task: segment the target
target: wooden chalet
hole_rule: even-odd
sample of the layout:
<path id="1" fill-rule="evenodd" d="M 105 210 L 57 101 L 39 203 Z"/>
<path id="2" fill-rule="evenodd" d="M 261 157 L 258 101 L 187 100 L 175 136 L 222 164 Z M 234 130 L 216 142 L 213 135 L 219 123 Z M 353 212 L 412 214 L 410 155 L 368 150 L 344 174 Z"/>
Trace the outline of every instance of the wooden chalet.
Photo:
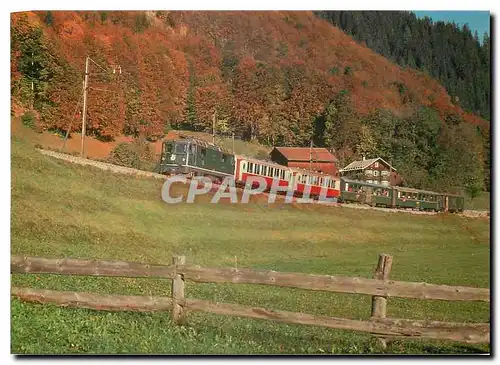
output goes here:
<path id="1" fill-rule="evenodd" d="M 392 186 L 400 184 L 402 180 L 400 176 L 396 171 L 397 170 L 382 158 L 378 157 L 371 159 L 363 159 L 358 161 L 354 161 L 340 170 L 341 176 L 356 180 L 364 181 L 369 183 L 378 184 L 385 186 Z"/>

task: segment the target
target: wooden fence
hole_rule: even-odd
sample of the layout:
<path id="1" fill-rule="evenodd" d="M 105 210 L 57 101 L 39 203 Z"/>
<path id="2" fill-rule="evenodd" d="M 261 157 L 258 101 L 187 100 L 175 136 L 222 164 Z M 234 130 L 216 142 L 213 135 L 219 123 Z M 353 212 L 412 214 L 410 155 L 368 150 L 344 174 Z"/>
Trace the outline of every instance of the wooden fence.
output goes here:
<path id="1" fill-rule="evenodd" d="M 70 292 L 12 287 L 11 294 L 25 301 L 44 303 L 54 303 L 58 305 L 112 311 L 171 311 L 173 321 L 178 324 L 182 323 L 189 311 L 200 311 L 218 314 L 261 319 L 287 323 L 310 325 L 366 332 L 377 335 L 383 342 L 385 338 L 422 338 L 448 340 L 470 343 L 490 343 L 490 323 L 460 323 L 386 318 L 387 298 L 394 297 L 456 301 L 490 301 L 490 289 L 388 280 L 392 264 L 392 256 L 381 254 L 373 279 L 356 277 L 349 277 L 276 272 L 239 268 L 208 268 L 186 265 L 185 256 L 175 256 L 170 266 L 114 261 L 71 259 L 55 259 L 15 256 L 11 256 L 11 273 L 51 274 L 143 278 L 165 278 L 172 279 L 172 292 L 171 297 L 108 295 L 78 292 Z M 372 295 L 371 319 L 365 321 L 272 310 L 233 304 L 217 303 L 205 300 L 189 299 L 185 297 L 185 280 L 200 283 L 218 283 L 257 284 L 333 292 Z"/>

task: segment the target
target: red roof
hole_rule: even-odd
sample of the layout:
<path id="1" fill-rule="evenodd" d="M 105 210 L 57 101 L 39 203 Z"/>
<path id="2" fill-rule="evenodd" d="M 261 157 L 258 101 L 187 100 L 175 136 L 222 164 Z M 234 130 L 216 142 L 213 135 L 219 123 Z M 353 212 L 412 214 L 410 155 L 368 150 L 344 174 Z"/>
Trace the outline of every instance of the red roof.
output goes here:
<path id="1" fill-rule="evenodd" d="M 308 147 L 275 147 L 276 151 L 277 150 L 290 161 L 310 161 L 311 155 L 311 149 Z M 312 160 L 319 162 L 335 162 L 337 161 L 336 157 L 332 154 L 325 148 L 312 148 Z"/>

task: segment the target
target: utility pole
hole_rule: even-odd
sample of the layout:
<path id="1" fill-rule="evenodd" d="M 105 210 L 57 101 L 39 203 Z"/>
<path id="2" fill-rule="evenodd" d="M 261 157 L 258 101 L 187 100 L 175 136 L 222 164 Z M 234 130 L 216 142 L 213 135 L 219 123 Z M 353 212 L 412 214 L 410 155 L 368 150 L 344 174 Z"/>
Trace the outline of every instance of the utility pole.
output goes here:
<path id="1" fill-rule="evenodd" d="M 213 117 L 213 123 L 212 127 L 213 133 L 213 144 L 215 144 L 215 136 L 216 120 L 216 110 L 214 110 Z"/>
<path id="2" fill-rule="evenodd" d="M 81 156 L 83 159 L 84 155 L 84 145 L 86 129 L 86 122 L 87 100 L 87 91 L 89 72 L 89 61 L 90 57 L 88 56 L 87 56 L 85 64 L 85 74 L 83 90 L 83 102 L 82 123 L 81 144 Z"/>
<path id="3" fill-rule="evenodd" d="M 34 100 L 35 96 L 34 89 L 34 82 L 32 77 L 31 87 L 32 93 L 32 98 L 31 109 L 35 108 L 34 107 Z M 32 70 L 34 65 L 33 55 L 33 51 L 31 54 L 32 58 L 31 59 Z"/>
<path id="4" fill-rule="evenodd" d="M 312 171 L 312 154 L 313 142 L 311 139 L 310 146 L 310 157 L 309 170 Z"/>
<path id="5" fill-rule="evenodd" d="M 232 151 L 234 155 L 235 152 L 235 140 L 234 131 L 232 134 Z"/>
<path id="6" fill-rule="evenodd" d="M 82 100 L 82 96 L 80 96 L 80 100 L 79 100 L 77 105 L 75 109 L 75 111 L 71 117 L 68 129 L 67 129 L 63 144 L 62 149 L 62 151 L 64 151 L 69 135 L 71 132 L 72 125 L 77 112 L 79 107 Z M 85 81 L 83 80 L 82 79 L 82 84 L 85 85 Z"/>

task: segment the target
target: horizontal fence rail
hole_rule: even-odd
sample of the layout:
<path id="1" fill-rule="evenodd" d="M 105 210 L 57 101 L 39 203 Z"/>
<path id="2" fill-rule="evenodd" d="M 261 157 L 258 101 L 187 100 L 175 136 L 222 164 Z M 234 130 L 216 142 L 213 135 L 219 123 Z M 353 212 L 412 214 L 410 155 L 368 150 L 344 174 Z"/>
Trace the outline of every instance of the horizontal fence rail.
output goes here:
<path id="1" fill-rule="evenodd" d="M 98 276 L 141 277 L 174 278 L 175 273 L 182 274 L 185 279 L 200 283 L 222 283 L 259 284 L 322 291 L 372 295 L 376 296 L 459 301 L 490 301 L 490 289 L 458 286 L 438 285 L 433 284 L 351 277 L 289 273 L 248 269 L 224 268 L 206 268 L 186 265 L 174 266 L 154 265 L 117 261 L 66 259 L 54 259 L 14 256 L 11 261 L 11 273 L 35 273 Z"/>
<path id="2" fill-rule="evenodd" d="M 460 323 L 398 319 L 375 319 L 368 321 L 355 320 L 282 311 L 273 311 L 262 308 L 252 307 L 234 304 L 216 303 L 204 300 L 190 299 L 180 301 L 185 311 L 199 311 L 217 314 L 269 320 L 287 323 L 319 326 L 323 327 L 373 333 L 382 335 L 451 340 L 469 343 L 482 343 L 489 342 L 489 324 Z M 167 297 L 109 295 L 79 292 L 68 292 L 14 287 L 11 292 L 13 296 L 26 301 L 40 303 L 51 303 L 63 306 L 98 310 L 148 312 L 168 311 L 172 309 L 172 299 Z"/>
<path id="3" fill-rule="evenodd" d="M 11 295 L 25 301 L 41 303 L 53 303 L 61 306 L 113 311 L 133 311 L 144 312 L 171 311 L 173 323 L 181 324 L 190 311 L 199 311 L 232 316 L 253 318 L 278 322 L 317 326 L 371 333 L 379 338 L 385 347 L 387 338 L 419 338 L 449 340 L 470 343 L 490 343 L 490 323 L 460 323 L 386 318 L 387 298 L 392 297 L 462 301 L 490 301 L 490 289 L 408 282 L 387 280 L 392 264 L 392 256 L 381 254 L 373 279 L 354 277 L 331 276 L 231 268 L 208 268 L 186 265 L 184 256 L 174 256 L 172 265 L 154 265 L 130 262 L 116 261 L 69 259 L 55 259 L 15 256 L 11 256 L 11 273 L 53 274 L 145 278 L 163 278 L 172 279 L 172 297 L 114 295 L 21 288 L 12 287 Z M 356 320 L 274 310 L 185 298 L 185 280 L 201 283 L 218 283 L 257 284 L 334 292 L 372 295 L 372 314 L 369 320 Z"/>

